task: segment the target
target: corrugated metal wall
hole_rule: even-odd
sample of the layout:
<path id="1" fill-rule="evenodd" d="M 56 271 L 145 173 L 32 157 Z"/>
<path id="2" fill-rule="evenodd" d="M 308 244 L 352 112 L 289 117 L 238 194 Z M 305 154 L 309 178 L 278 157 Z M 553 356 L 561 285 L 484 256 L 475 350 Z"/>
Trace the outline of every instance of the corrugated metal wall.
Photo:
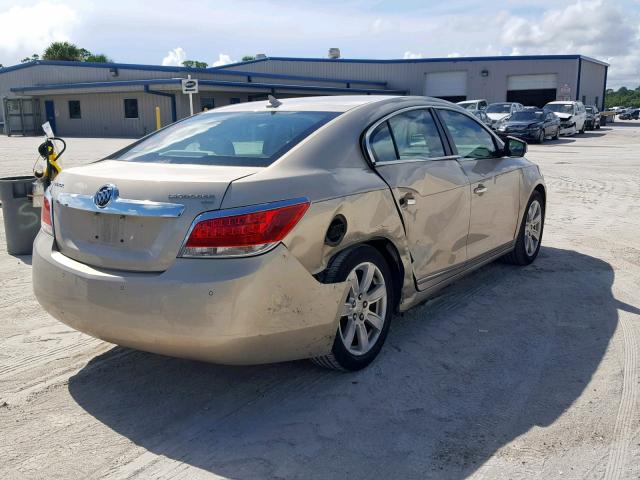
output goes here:
<path id="1" fill-rule="evenodd" d="M 604 90 L 604 78 L 606 67 L 602 65 L 583 59 L 581 63 L 580 88 L 578 99 L 582 101 L 584 96 L 585 105 L 597 105 L 599 109 L 603 109 L 604 100 L 603 96 Z"/>
<path id="2" fill-rule="evenodd" d="M 548 73 L 557 73 L 559 84 L 569 83 L 574 92 L 577 85 L 578 59 L 508 60 L 467 61 L 460 59 L 442 62 L 391 63 L 364 63 L 344 61 L 329 62 L 325 61 L 293 61 L 269 59 L 265 61 L 229 67 L 229 69 L 248 69 L 271 73 L 285 73 L 325 77 L 336 76 L 353 79 L 366 79 L 374 81 L 388 81 L 387 87 L 391 89 L 406 89 L 413 95 L 424 95 L 426 73 L 434 72 L 467 71 L 467 95 L 468 99 L 484 98 L 491 102 L 506 101 L 507 81 L 508 75 L 518 75 Z M 482 76 L 482 70 L 489 72 L 487 77 Z M 601 82 L 605 81 L 602 75 Z"/>
<path id="3" fill-rule="evenodd" d="M 141 91 L 128 93 L 75 94 L 65 95 L 44 96 L 40 97 L 44 112 L 44 101 L 49 100 L 54 101 L 56 125 L 56 134 L 63 136 L 91 136 L 114 137 L 140 137 L 155 130 L 155 107 L 159 106 L 161 110 L 161 117 L 163 126 L 171 122 L 170 98 L 151 95 Z M 138 100 L 139 119 L 124 118 L 124 98 L 134 98 Z M 71 100 L 79 100 L 81 107 L 81 119 L 73 119 L 69 118 L 69 107 L 67 103 Z"/>

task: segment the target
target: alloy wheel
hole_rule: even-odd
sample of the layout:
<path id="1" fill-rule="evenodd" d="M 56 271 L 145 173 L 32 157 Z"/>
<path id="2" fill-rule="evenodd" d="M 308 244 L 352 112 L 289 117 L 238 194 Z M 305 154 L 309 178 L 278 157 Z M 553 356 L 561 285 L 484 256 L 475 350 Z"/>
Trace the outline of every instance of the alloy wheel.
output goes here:
<path id="1" fill-rule="evenodd" d="M 355 267 L 349 274 L 350 289 L 345 302 L 339 324 L 339 335 L 344 346 L 352 355 L 363 355 L 369 352 L 376 343 L 383 329 L 386 316 L 388 292 L 382 272 L 373 262 L 363 262 Z"/>
<path id="2" fill-rule="evenodd" d="M 539 245 L 541 236 L 542 224 L 542 209 L 540 203 L 535 199 L 530 205 L 527 214 L 525 226 L 524 236 L 525 250 L 527 255 L 530 256 L 534 255 Z"/>

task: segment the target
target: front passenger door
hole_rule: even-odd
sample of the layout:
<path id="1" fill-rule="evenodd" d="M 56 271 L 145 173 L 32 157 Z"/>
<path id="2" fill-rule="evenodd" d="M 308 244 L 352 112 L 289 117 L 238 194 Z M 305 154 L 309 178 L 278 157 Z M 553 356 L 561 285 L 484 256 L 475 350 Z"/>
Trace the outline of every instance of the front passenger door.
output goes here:
<path id="1" fill-rule="evenodd" d="M 508 247 L 515 237 L 519 214 L 519 195 L 521 179 L 521 159 L 502 156 L 500 146 L 495 137 L 474 119 L 462 113 L 446 109 L 439 109 L 438 113 L 446 128 L 459 156 L 459 161 L 470 182 L 471 210 L 467 247 L 467 255 L 470 260 L 481 255 Z"/>

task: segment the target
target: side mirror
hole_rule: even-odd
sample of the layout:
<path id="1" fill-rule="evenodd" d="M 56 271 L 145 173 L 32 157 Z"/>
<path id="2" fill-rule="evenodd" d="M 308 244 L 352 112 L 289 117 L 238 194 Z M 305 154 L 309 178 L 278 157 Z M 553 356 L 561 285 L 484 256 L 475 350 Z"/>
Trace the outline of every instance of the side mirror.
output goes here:
<path id="1" fill-rule="evenodd" d="M 519 139 L 514 137 L 509 136 L 504 139 L 505 143 L 505 156 L 514 157 L 522 157 L 526 154 L 527 150 L 527 143 Z"/>

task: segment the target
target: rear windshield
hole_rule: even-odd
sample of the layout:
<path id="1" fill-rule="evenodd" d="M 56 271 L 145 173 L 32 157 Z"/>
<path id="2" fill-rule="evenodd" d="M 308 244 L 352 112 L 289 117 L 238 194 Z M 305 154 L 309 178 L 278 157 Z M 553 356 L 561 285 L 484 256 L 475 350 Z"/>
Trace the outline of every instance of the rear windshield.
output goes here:
<path id="1" fill-rule="evenodd" d="M 509 113 L 511 108 L 511 104 L 509 103 L 497 103 L 493 104 L 490 104 L 486 110 L 487 113 Z"/>
<path id="2" fill-rule="evenodd" d="M 267 166 L 324 124 L 340 114 L 335 112 L 294 112 L 278 111 L 256 112 L 214 112 L 197 115 L 177 123 L 157 133 L 143 139 L 108 158 L 124 161 L 158 163 L 242 166 Z"/>
<path id="3" fill-rule="evenodd" d="M 519 112 L 514 112 L 509 119 L 513 121 L 533 121 L 542 120 L 544 117 L 544 111 L 521 111 Z"/>

